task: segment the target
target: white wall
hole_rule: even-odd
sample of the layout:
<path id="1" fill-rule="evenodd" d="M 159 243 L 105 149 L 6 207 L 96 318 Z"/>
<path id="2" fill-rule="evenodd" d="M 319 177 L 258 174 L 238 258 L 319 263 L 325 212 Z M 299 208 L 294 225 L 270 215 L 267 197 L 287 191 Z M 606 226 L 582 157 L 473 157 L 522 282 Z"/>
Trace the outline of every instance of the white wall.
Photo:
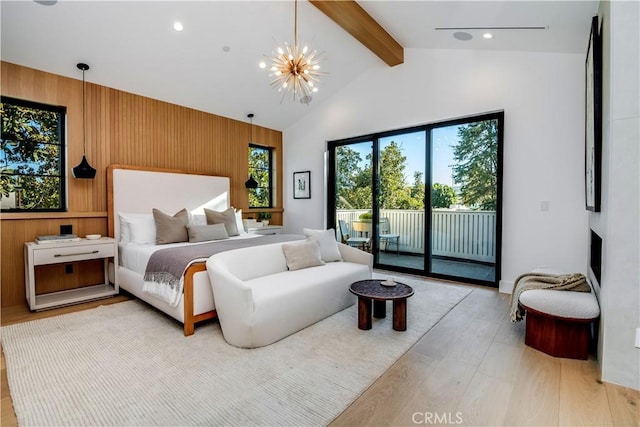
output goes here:
<path id="1" fill-rule="evenodd" d="M 342 91 L 314 109 L 301 120 L 284 131 L 285 201 L 284 223 L 287 232 L 300 232 L 303 227 L 323 227 L 326 207 L 324 192 L 324 152 L 327 141 L 502 109 L 505 110 L 502 278 L 501 288 L 509 291 L 513 281 L 520 274 L 542 265 L 587 273 L 587 215 L 584 205 L 584 56 L 574 54 L 406 49 L 405 64 L 391 68 L 381 65 L 359 77 Z M 293 171 L 311 170 L 312 199 L 294 201 L 290 182 Z M 540 212 L 540 201 L 549 201 L 549 212 Z"/>
<path id="2" fill-rule="evenodd" d="M 601 2 L 599 14 L 602 23 L 603 43 L 603 164 L 601 213 L 589 213 L 589 226 L 603 238 L 603 255 L 600 293 L 601 317 L 599 348 L 598 354 L 602 370 L 602 380 L 640 389 L 640 349 L 634 347 L 635 330 L 640 326 L 640 120 L 640 34 L 638 27 L 640 8 L 638 2 Z"/>

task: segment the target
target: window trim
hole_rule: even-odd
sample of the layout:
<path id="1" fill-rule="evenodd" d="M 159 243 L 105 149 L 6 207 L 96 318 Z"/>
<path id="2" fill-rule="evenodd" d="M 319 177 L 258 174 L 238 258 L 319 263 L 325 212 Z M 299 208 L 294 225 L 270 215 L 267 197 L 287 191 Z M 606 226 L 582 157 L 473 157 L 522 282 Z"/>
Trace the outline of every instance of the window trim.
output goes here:
<path id="1" fill-rule="evenodd" d="M 17 213 L 26 213 L 67 212 L 67 176 L 66 153 L 66 106 L 52 105 L 28 100 L 20 99 L 2 95 L 0 98 L 0 103 L 5 103 L 17 106 L 54 112 L 59 114 L 58 138 L 60 147 L 59 152 L 60 190 L 59 194 L 60 200 L 60 208 L 35 209 L 23 209 L 19 208 L 11 209 L 1 209 L 2 214 Z M 34 174 L 24 176 L 43 176 Z"/>

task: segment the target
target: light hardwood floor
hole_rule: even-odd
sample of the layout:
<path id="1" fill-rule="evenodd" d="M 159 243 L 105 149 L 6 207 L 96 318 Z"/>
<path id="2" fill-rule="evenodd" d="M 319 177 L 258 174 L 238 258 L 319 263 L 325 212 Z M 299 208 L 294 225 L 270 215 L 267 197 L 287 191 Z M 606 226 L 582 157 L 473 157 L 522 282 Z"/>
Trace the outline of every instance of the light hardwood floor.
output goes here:
<path id="1" fill-rule="evenodd" d="M 508 316 L 509 295 L 499 294 L 496 290 L 474 287 L 472 292 L 454 308 L 374 383 L 346 410 L 332 422 L 331 427 L 354 426 L 460 425 L 483 426 L 640 426 L 640 392 L 600 381 L 599 370 L 596 360 L 584 361 L 554 358 L 524 345 L 524 323 L 512 324 Z"/>
<path id="2" fill-rule="evenodd" d="M 473 287 L 471 293 L 453 309 L 375 382 L 346 410 L 332 422 L 331 426 L 392 426 L 452 424 L 487 426 L 535 425 L 540 426 L 640 426 L 640 392 L 600 381 L 596 360 L 580 361 L 554 358 L 525 346 L 523 324 L 511 324 L 508 319 L 508 297 L 491 289 Z M 75 306 L 32 314 L 24 308 L 2 309 L 2 325 L 94 307 L 100 304 L 123 301 L 124 296 Z M 2 355 L 1 426 L 6 427 L 17 425 L 7 385 L 4 355 Z"/>

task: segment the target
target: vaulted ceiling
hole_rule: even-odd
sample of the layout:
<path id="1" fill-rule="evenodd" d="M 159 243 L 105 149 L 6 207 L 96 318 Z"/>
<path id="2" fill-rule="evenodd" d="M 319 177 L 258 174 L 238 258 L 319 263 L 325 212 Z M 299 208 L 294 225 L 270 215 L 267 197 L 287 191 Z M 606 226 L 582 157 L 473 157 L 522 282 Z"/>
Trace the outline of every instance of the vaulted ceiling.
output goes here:
<path id="1" fill-rule="evenodd" d="M 254 123 L 282 131 L 368 69 L 389 66 L 320 10 L 305 0 L 299 0 L 298 25 L 299 40 L 324 53 L 323 70 L 330 74 L 322 78 L 320 89 L 309 106 L 296 103 L 269 87 L 268 71 L 259 69 L 258 64 L 278 46 L 293 39 L 294 3 L 289 1 L 10 1 L 2 0 L 1 4 L 1 60 L 74 78 L 82 79 L 75 63 L 86 62 L 92 67 L 86 74 L 87 81 L 244 121 L 249 112 L 255 113 Z M 585 54 L 591 17 L 597 13 L 598 1 L 379 1 L 357 2 L 374 19 L 405 49 L 481 49 L 552 52 Z M 462 30 L 473 37 L 463 42 L 452 36 L 457 30 L 437 30 L 442 27 L 521 27 L 544 27 L 539 30 L 509 29 L 492 30 L 493 38 L 484 40 L 481 30 Z M 176 32 L 172 26 L 176 20 L 184 25 L 183 32 Z"/>

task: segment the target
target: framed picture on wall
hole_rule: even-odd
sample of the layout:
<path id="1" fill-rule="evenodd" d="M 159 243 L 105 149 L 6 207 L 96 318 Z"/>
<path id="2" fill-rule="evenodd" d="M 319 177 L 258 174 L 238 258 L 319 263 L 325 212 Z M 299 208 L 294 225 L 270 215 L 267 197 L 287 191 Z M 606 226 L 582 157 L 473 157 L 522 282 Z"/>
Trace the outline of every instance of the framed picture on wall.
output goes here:
<path id="1" fill-rule="evenodd" d="M 601 186 L 602 137 L 602 48 L 601 37 L 599 33 L 599 21 L 598 16 L 593 16 L 585 65 L 586 86 L 585 91 L 585 191 L 586 210 L 600 212 Z"/>
<path id="2" fill-rule="evenodd" d="M 301 172 L 294 172 L 293 177 L 293 181 L 294 189 L 293 193 L 294 199 L 311 199 L 310 186 L 310 171 L 303 171 Z"/>

